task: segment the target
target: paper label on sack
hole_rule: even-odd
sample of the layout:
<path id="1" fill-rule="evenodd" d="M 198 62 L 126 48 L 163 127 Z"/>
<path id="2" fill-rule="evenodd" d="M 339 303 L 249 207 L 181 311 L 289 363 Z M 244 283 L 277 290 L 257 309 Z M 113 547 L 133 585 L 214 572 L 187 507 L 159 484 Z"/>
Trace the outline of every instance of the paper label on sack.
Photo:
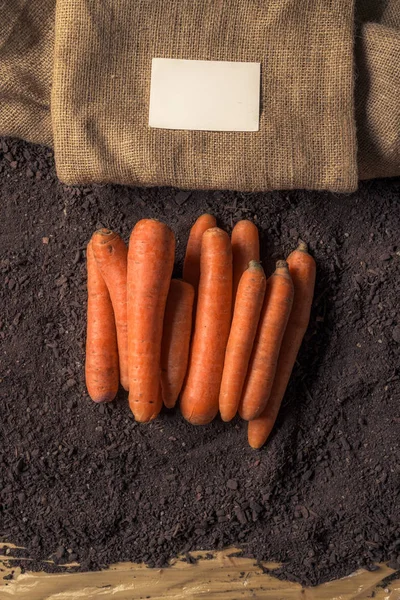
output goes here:
<path id="1" fill-rule="evenodd" d="M 153 58 L 152 63 L 149 120 L 149 126 L 155 128 L 186 130 L 255 132 L 259 130 L 260 92 L 260 64 L 256 63 Z"/>

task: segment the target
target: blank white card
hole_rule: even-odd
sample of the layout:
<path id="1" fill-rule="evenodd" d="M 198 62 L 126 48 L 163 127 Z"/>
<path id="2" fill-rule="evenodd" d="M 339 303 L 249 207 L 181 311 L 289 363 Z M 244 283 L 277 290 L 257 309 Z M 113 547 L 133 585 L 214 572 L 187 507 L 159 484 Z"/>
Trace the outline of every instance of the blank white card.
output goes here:
<path id="1" fill-rule="evenodd" d="M 188 130 L 223 131 L 259 131 L 260 93 L 260 63 L 190 60 L 153 58 L 152 63 L 149 120 L 150 127 L 167 129 Z"/>

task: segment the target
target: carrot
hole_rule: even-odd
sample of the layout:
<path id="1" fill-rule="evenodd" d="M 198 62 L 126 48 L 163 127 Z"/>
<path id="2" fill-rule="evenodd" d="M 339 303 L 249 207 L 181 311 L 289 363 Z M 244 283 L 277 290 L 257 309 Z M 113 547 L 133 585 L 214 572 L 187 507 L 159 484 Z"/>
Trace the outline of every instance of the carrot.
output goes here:
<path id="1" fill-rule="evenodd" d="M 107 287 L 101 275 L 96 263 L 93 252 L 92 242 L 88 242 L 87 251 L 87 287 L 88 293 L 87 316 L 87 327 L 85 372 L 86 384 L 89 395 L 94 402 L 109 402 L 114 399 L 118 391 L 119 381 L 117 341 L 113 310 L 111 301 Z"/>
<path id="2" fill-rule="evenodd" d="M 228 234 L 216 227 L 207 230 L 202 238 L 198 300 L 193 340 L 189 358 L 188 372 L 181 397 L 181 410 L 184 417 L 193 424 L 199 425 L 211 422 L 218 412 L 218 400 L 223 368 L 225 350 L 229 335 L 231 315 L 232 277 L 232 257 L 231 244 Z"/>
<path id="3" fill-rule="evenodd" d="M 205 231 L 216 226 L 216 221 L 215 217 L 209 214 L 204 214 L 199 217 L 191 228 L 187 245 L 183 269 L 183 280 L 190 283 L 194 288 L 196 296 L 200 277 L 200 256 L 202 237 Z"/>
<path id="4" fill-rule="evenodd" d="M 108 229 L 103 228 L 95 232 L 92 237 L 92 242 L 93 252 L 98 266 L 109 291 L 114 313 L 116 326 L 119 360 L 120 381 L 125 390 L 128 390 L 129 381 L 128 368 L 128 345 L 127 322 L 127 254 L 128 250 L 122 238 L 116 233 Z"/>
<path id="5" fill-rule="evenodd" d="M 267 281 L 265 298 L 255 341 L 239 410 L 239 414 L 246 420 L 252 420 L 259 416 L 263 410 L 269 398 L 275 374 L 280 347 L 292 305 L 293 297 L 293 285 L 287 263 L 283 261 L 277 261 L 275 271 Z"/>
<path id="6" fill-rule="evenodd" d="M 238 288 L 229 338 L 226 350 L 224 366 L 219 398 L 219 407 L 221 415 L 223 421 L 230 421 L 236 414 L 240 400 L 259 320 L 265 294 L 266 282 L 264 271 L 260 263 L 256 261 L 250 261 L 249 266 L 242 276 Z"/>
<path id="7" fill-rule="evenodd" d="M 161 385 L 163 401 L 166 407 L 173 408 L 181 390 L 187 367 L 192 326 L 192 315 L 194 295 L 194 289 L 192 285 L 180 280 L 172 279 L 170 286 L 165 310 L 163 334 L 161 352 Z"/>
<path id="8" fill-rule="evenodd" d="M 308 253 L 307 246 L 304 242 L 300 242 L 298 248 L 290 254 L 287 260 L 294 287 L 294 296 L 293 305 L 281 346 L 275 378 L 270 397 L 264 410 L 259 418 L 250 422 L 248 426 L 248 438 L 250 446 L 254 448 L 259 448 L 265 443 L 271 432 L 278 414 L 281 403 L 285 393 L 296 358 L 309 322 L 315 283 L 316 269 L 315 261 Z"/>
<path id="9" fill-rule="evenodd" d="M 153 219 L 146 219 L 138 222 L 131 233 L 128 252 L 128 297 L 128 349 L 129 371 L 129 405 L 137 421 L 146 422 L 156 417 L 162 405 L 160 378 L 160 359 L 164 312 L 174 263 L 175 243 L 174 234 L 167 225 Z"/>
<path id="10" fill-rule="evenodd" d="M 231 234 L 233 261 L 233 307 L 234 305 L 237 291 L 240 280 L 243 273 L 248 267 L 250 260 L 260 261 L 260 256 L 259 237 L 258 230 L 255 224 L 248 220 L 240 220 L 234 227 Z"/>

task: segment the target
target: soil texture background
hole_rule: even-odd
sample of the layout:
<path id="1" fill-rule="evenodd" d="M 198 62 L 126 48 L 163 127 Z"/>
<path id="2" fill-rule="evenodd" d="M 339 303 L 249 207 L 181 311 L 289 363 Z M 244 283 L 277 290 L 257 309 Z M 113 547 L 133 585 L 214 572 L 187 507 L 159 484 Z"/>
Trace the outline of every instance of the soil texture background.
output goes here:
<path id="1" fill-rule="evenodd" d="M 380 560 L 400 569 L 399 441 L 400 437 L 400 236 L 399 179 L 364 182 L 356 194 L 340 195 L 299 191 L 261 194 L 221 192 L 186 192 L 170 189 L 138 189 L 116 186 L 65 187 L 56 179 L 52 151 L 7 138 L 0 141 L 0 394 L 1 398 L 0 445 L 0 539 L 25 547 L 20 553 L 33 559 L 29 569 L 55 568 L 41 561 L 52 558 L 57 565 L 77 560 L 81 569 L 97 569 L 118 561 L 144 561 L 151 566 L 163 566 L 181 552 L 191 561 L 190 552 L 234 546 L 255 559 L 284 562 L 277 575 L 309 585 L 343 576 L 361 566 L 371 568 Z M 86 293 L 85 247 L 94 230 L 103 226 L 117 230 L 127 241 L 133 225 L 141 218 L 154 217 L 169 223 L 177 237 L 176 277 L 180 275 L 185 246 L 191 224 L 202 212 L 211 212 L 229 232 L 237 219 L 250 218 L 261 230 L 263 264 L 269 275 L 277 258 L 285 257 L 302 237 L 317 261 L 317 283 L 310 325 L 273 436 L 260 452 L 247 446 L 246 425 L 239 418 L 226 425 L 218 419 L 207 427 L 193 427 L 184 421 L 178 410 L 166 411 L 151 425 L 135 424 L 123 390 L 111 405 L 95 405 L 87 396 L 84 380 L 84 360 Z"/>

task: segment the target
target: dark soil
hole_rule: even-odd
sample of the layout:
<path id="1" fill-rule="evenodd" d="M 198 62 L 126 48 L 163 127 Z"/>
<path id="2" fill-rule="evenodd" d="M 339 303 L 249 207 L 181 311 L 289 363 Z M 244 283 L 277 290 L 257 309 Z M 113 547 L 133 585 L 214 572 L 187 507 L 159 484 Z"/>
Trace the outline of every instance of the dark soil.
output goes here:
<path id="1" fill-rule="evenodd" d="M 77 559 L 83 569 L 97 569 L 119 560 L 145 561 L 152 566 L 164 565 L 171 557 L 197 549 L 210 550 L 233 545 L 258 560 L 284 561 L 278 576 L 312 585 L 385 560 L 397 569 L 400 565 L 399 443 L 400 437 L 400 310 L 399 179 L 363 183 L 355 195 L 303 192 L 256 194 L 181 192 L 171 189 L 134 189 L 116 186 L 69 188 L 57 182 L 51 151 L 8 139 L 0 147 L 1 244 L 0 249 L 1 428 L 0 489 L 0 539 L 26 547 L 21 553 L 35 559 L 29 568 L 43 568 L 42 560 L 52 557 L 58 564 Z M 228 231 L 239 218 L 252 218 L 261 230 L 265 268 L 270 272 L 275 258 L 287 255 L 300 237 L 308 241 L 318 264 L 318 278 L 310 326 L 275 431 L 265 448 L 256 453 L 247 446 L 245 424 L 238 419 L 226 425 L 218 419 L 208 427 L 191 427 L 177 411 L 165 411 L 155 423 L 145 426 L 134 423 L 124 391 L 111 405 L 96 405 L 87 398 L 84 381 L 85 305 L 85 246 L 92 232 L 101 225 L 117 229 L 126 239 L 134 223 L 142 217 L 156 217 L 170 224 L 178 237 L 176 270 L 179 274 L 190 225 L 204 210 L 213 213 Z"/>

